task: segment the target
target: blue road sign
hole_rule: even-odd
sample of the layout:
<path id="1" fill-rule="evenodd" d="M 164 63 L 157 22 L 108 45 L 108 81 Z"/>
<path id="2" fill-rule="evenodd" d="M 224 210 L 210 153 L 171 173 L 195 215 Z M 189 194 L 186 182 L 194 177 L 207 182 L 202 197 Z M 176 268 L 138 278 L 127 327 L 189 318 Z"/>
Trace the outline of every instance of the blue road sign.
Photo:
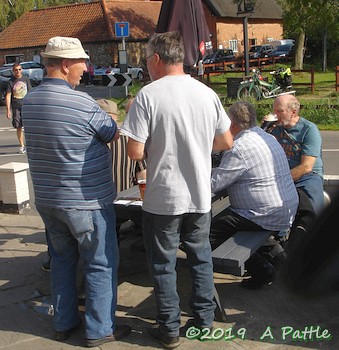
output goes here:
<path id="1" fill-rule="evenodd" d="M 115 33 L 116 37 L 129 37 L 129 22 L 116 22 L 115 25 Z"/>

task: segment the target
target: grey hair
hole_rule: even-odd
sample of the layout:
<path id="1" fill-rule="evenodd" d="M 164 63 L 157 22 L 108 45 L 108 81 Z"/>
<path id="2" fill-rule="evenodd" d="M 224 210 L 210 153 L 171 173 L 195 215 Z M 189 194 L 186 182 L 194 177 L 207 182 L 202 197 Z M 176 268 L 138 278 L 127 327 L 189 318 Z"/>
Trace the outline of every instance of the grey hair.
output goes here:
<path id="1" fill-rule="evenodd" d="M 297 115 L 299 114 L 300 108 L 300 103 L 296 97 L 291 95 L 291 96 L 287 101 L 286 105 L 289 110 L 295 110 Z"/>
<path id="2" fill-rule="evenodd" d="M 257 125 L 257 120 L 256 111 L 253 105 L 250 103 L 246 101 L 238 101 L 233 104 L 230 107 L 228 111 L 229 116 L 233 123 L 237 125 L 243 129 L 248 129 Z"/>
<path id="3" fill-rule="evenodd" d="M 148 55 L 152 54 L 157 53 L 163 62 L 168 65 L 172 65 L 180 63 L 183 63 L 184 58 L 185 54 L 184 49 L 184 44 L 182 36 L 177 32 L 166 32 L 164 33 L 156 33 L 151 36 L 148 42 L 147 49 Z"/>
<path id="4" fill-rule="evenodd" d="M 49 58 L 45 57 L 44 59 L 43 57 L 43 61 L 45 65 L 45 66 L 50 67 L 57 67 L 61 65 L 61 62 L 66 58 Z"/>

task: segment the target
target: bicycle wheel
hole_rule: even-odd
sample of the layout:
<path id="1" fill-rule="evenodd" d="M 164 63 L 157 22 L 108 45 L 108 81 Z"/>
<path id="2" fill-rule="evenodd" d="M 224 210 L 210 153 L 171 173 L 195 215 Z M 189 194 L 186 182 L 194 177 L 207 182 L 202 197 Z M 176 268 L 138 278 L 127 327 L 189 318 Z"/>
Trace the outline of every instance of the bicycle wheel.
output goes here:
<path id="1" fill-rule="evenodd" d="M 238 99 L 247 100 L 259 100 L 260 98 L 260 93 L 259 89 L 255 86 L 247 85 L 241 85 L 238 90 L 237 93 L 237 97 Z"/>

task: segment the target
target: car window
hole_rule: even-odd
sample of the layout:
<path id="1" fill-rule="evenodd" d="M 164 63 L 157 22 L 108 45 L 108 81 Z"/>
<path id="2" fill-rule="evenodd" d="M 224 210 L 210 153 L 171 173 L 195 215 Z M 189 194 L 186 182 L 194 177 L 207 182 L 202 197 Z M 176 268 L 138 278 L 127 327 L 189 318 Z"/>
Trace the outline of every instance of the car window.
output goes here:
<path id="1" fill-rule="evenodd" d="M 25 69 L 30 69 L 31 68 L 31 64 L 29 63 L 21 63 L 22 68 Z"/>
<path id="2" fill-rule="evenodd" d="M 30 68 L 34 68 L 35 69 L 36 68 L 43 69 L 43 66 L 40 64 L 36 62 L 32 62 L 30 65 Z"/>
<path id="3" fill-rule="evenodd" d="M 279 46 L 275 49 L 278 51 L 285 51 L 287 52 L 291 50 L 292 46 L 290 45 L 282 45 L 280 46 Z"/>
<path id="4" fill-rule="evenodd" d="M 207 55 L 206 54 L 205 59 L 209 59 L 213 57 L 215 53 L 212 53 Z"/>
<path id="5" fill-rule="evenodd" d="M 263 51 L 268 51 L 273 49 L 273 46 L 263 46 Z"/>
<path id="6" fill-rule="evenodd" d="M 256 52 L 260 51 L 261 47 L 259 46 L 254 46 L 250 48 L 249 52 Z"/>
<path id="7" fill-rule="evenodd" d="M 8 78 L 12 77 L 12 71 L 8 69 L 4 70 L 2 70 L 0 71 L 0 75 L 6 78 Z"/>

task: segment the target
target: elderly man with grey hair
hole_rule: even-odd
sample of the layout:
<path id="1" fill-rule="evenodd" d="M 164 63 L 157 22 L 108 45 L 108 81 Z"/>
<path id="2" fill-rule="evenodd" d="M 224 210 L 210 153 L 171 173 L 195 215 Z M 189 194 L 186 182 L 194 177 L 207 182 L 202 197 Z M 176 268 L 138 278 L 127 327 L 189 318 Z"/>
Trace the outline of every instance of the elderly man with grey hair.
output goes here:
<path id="1" fill-rule="evenodd" d="M 222 214 L 220 218 L 211 225 L 211 243 L 214 248 L 238 231 L 255 231 L 264 230 L 275 231 L 277 235 L 282 231 L 289 230 L 294 220 L 298 205 L 298 195 L 291 176 L 286 156 L 282 148 L 275 138 L 257 126 L 256 112 L 253 105 L 244 101 L 238 101 L 229 107 L 228 114 L 231 120 L 230 130 L 234 138 L 234 143 L 232 149 L 224 153 L 219 166 L 213 170 L 211 182 L 213 193 L 226 189 L 229 195 L 230 205 Z M 258 289 L 267 283 L 272 282 L 275 276 L 275 269 L 271 263 L 262 259 L 260 255 L 254 253 L 247 263 L 247 268 L 252 275 L 251 279 L 243 280 L 242 286 L 251 289 Z"/>
<path id="2" fill-rule="evenodd" d="M 126 325 L 116 326 L 115 317 L 117 302 L 117 278 L 119 258 L 116 230 L 116 218 L 113 205 L 116 193 L 112 177 L 112 167 L 110 153 L 107 143 L 117 139 L 119 135 L 116 122 L 104 111 L 100 108 L 95 100 L 86 93 L 75 90 L 86 67 L 85 63 L 88 56 L 77 38 L 61 37 L 53 37 L 48 42 L 43 55 L 48 76 L 24 100 L 22 112 L 26 134 L 28 160 L 35 194 L 36 207 L 44 222 L 47 232 L 47 238 L 51 259 L 51 283 L 52 301 L 54 308 L 54 327 L 56 331 L 56 340 L 63 341 L 69 338 L 80 325 L 81 319 L 79 314 L 76 284 L 76 275 L 79 258 L 83 261 L 86 285 L 85 326 L 87 347 L 95 347 L 105 343 L 118 340 L 128 335 L 132 329 Z"/>

